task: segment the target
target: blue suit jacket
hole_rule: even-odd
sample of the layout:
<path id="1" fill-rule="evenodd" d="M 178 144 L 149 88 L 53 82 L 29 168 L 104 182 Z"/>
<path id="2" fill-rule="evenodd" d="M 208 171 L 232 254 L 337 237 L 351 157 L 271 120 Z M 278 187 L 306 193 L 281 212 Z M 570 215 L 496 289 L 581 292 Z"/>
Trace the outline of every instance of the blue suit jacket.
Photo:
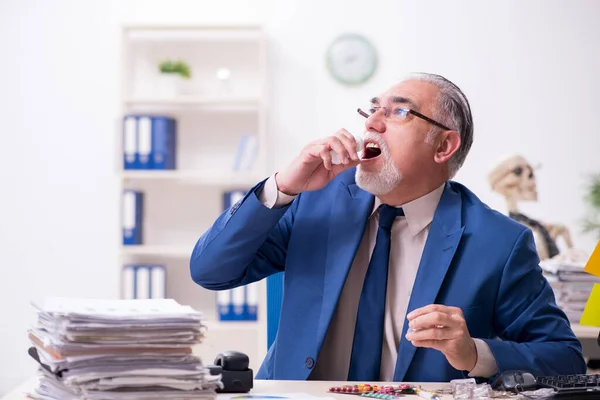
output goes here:
<path id="1" fill-rule="evenodd" d="M 265 181 L 252 188 L 242 200 L 221 215 L 214 224 L 197 242 L 190 260 L 192 279 L 203 287 L 218 290 L 244 285 L 264 278 L 276 272 L 285 271 L 284 297 L 277 336 L 257 374 L 258 379 L 307 380 L 316 362 L 341 291 L 373 206 L 374 197 L 356 186 L 353 168 L 341 174 L 323 189 L 300 194 L 290 205 L 280 209 L 267 209 L 256 197 Z M 460 307 L 463 311 L 471 336 L 485 340 L 495 357 L 500 371 L 513 369 L 528 370 L 537 375 L 585 373 L 586 369 L 579 342 L 572 331 L 566 315 L 556 306 L 554 295 L 540 268 L 532 233 L 528 228 L 489 208 L 463 185 L 450 181 L 446 185 L 433 219 L 414 285 L 408 311 L 433 303 Z M 404 338 L 408 324 L 404 324 L 393 381 L 445 381 L 465 377 L 465 372 L 454 369 L 440 351 L 415 347 Z"/>

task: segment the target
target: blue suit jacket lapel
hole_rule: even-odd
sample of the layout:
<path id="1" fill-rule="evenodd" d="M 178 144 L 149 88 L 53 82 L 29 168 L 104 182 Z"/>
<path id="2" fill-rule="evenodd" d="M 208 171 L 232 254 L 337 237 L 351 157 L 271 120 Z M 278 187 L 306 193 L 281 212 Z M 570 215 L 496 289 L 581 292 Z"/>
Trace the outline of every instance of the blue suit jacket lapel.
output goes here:
<path id="1" fill-rule="evenodd" d="M 412 291 L 412 295 L 407 310 L 407 314 L 413 310 L 435 302 L 436 298 L 460 241 L 464 229 L 462 225 L 461 211 L 462 203 L 460 194 L 453 190 L 447 182 L 432 222 Z M 406 319 L 401 337 L 394 377 L 394 381 L 403 381 L 416 349 L 405 337 L 408 327 L 408 323 Z"/>
<path id="2" fill-rule="evenodd" d="M 320 350 L 347 276 L 364 233 L 366 225 L 374 204 L 374 196 L 362 190 L 355 184 L 347 185 L 342 181 L 335 194 L 329 222 L 329 232 L 325 271 L 324 272 L 324 287 L 322 305 L 317 334 L 318 352 Z"/>

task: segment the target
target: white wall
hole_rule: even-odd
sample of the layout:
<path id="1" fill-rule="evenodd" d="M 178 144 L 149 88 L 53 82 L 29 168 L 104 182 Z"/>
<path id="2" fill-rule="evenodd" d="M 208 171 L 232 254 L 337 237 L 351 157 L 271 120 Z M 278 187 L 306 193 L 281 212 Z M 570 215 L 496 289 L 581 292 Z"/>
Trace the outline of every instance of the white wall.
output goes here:
<path id="1" fill-rule="evenodd" d="M 0 112 L 2 147 L 0 159 L 0 249 L 2 256 L 0 293 L 0 393 L 9 389 L 36 369 L 27 355 L 27 329 L 34 315 L 29 303 L 34 297 L 55 294 L 78 296 L 117 296 L 116 256 L 118 200 L 113 158 L 113 137 L 116 106 L 117 74 L 115 34 L 109 10 L 89 4 L 85 6 L 63 2 L 34 2 L 2 1 L 0 5 Z"/>
<path id="2" fill-rule="evenodd" d="M 307 140 L 330 134 L 342 126 L 358 132 L 361 122 L 353 110 L 407 72 L 421 70 L 440 73 L 455 81 L 470 97 L 477 131 L 472 152 L 458 178 L 492 206 L 504 210 L 504 203 L 486 186 L 485 173 L 499 156 L 517 151 L 543 166 L 538 178 L 540 201 L 525 208 L 534 216 L 568 224 L 578 245 L 589 250 L 595 241 L 580 234 L 578 221 L 584 214 L 582 195 L 584 175 L 600 170 L 598 158 L 600 115 L 596 108 L 600 81 L 600 54 L 598 50 L 600 3 L 593 0 L 581 1 L 540 0 L 530 1 L 406 1 L 308 0 L 218 1 L 130 0 L 118 1 L 4 0 L 0 2 L 0 130 L 3 154 L 0 158 L 0 249 L 2 256 L 0 292 L 0 394 L 35 372 L 35 364 L 28 359 L 26 331 L 34 316 L 28 302 L 37 296 L 52 295 L 108 297 L 117 296 L 118 190 L 114 154 L 118 105 L 119 23 L 211 23 L 264 22 L 270 36 L 271 98 L 270 136 L 277 152 L 271 155 L 273 168 L 283 166 Z M 334 83 L 325 70 L 322 55 L 333 36 L 345 31 L 364 32 L 378 45 L 381 65 L 374 79 L 362 87 L 350 89 Z"/>

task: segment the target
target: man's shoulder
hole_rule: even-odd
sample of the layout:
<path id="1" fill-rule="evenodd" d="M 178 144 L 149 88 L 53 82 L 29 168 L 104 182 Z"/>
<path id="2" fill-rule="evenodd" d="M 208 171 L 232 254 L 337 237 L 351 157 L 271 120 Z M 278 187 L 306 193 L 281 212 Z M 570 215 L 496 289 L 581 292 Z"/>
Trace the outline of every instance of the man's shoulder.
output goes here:
<path id="1" fill-rule="evenodd" d="M 462 212 L 463 222 L 467 230 L 484 235 L 491 235 L 496 236 L 500 235 L 509 236 L 515 238 L 521 235 L 526 228 L 525 226 L 497 210 L 492 208 L 480 199 L 476 194 L 463 184 L 453 181 L 449 181 L 448 185 L 450 189 L 460 194 L 462 202 Z"/>

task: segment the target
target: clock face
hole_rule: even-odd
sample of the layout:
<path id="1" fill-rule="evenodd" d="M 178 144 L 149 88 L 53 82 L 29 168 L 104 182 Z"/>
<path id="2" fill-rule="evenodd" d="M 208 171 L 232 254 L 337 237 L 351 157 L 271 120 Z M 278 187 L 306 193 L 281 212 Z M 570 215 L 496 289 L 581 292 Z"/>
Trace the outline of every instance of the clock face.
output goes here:
<path id="1" fill-rule="evenodd" d="M 368 80 L 374 74 L 377 64 L 377 54 L 374 46 L 365 37 L 355 34 L 346 34 L 337 38 L 329 47 L 326 54 L 327 68 L 334 78 L 345 84 L 354 85 L 362 83 Z"/>

